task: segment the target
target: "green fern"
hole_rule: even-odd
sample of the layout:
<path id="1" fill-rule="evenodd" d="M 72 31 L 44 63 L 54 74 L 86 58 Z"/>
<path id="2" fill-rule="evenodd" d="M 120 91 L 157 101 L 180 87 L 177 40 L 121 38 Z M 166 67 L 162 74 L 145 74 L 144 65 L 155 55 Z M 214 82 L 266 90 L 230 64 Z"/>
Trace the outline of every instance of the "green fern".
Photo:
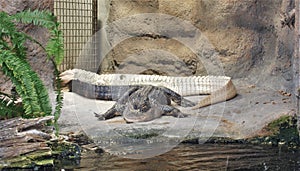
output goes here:
<path id="1" fill-rule="evenodd" d="M 0 12 L 0 24 L 1 28 L 0 37 L 1 38 L 0 43 L 1 44 L 3 48 L 8 49 L 16 53 L 17 56 L 21 58 L 26 58 L 26 54 L 25 52 L 26 48 L 24 46 L 24 42 L 26 41 L 25 34 L 21 33 L 16 30 L 15 25 L 13 22 L 13 21 L 12 17 L 3 12 Z M 9 42 L 7 40 L 8 38 L 11 42 Z"/>
<path id="2" fill-rule="evenodd" d="M 45 28 L 49 29 L 53 28 L 56 24 L 56 17 L 51 13 L 47 11 L 42 11 L 36 10 L 34 11 L 28 10 L 18 13 L 17 13 L 12 16 L 11 17 L 17 21 L 26 24 L 33 24 L 37 26 L 45 27 Z"/>
<path id="3" fill-rule="evenodd" d="M 50 115 L 52 110 L 51 109 L 50 103 L 47 90 L 38 76 L 31 68 L 27 61 L 21 58 L 15 57 L 15 54 L 7 50 L 3 50 L 0 55 L 0 66 L 5 73 L 5 74 L 9 76 L 16 87 L 17 91 L 22 98 L 23 103 L 25 111 L 24 117 L 28 118 L 32 117 L 38 117 L 48 115 Z"/>
<path id="4" fill-rule="evenodd" d="M 42 11 L 31 11 L 30 10 L 22 12 L 10 16 L 3 12 L 0 12 L 0 67 L 6 75 L 10 77 L 15 86 L 18 93 L 22 99 L 25 112 L 25 117 L 36 117 L 50 115 L 52 110 L 51 109 L 48 93 L 42 82 L 36 73 L 31 68 L 26 58 L 24 43 L 27 39 L 39 45 L 47 52 L 48 58 L 52 62 L 55 67 L 54 73 L 57 78 L 55 82 L 57 94 L 57 102 L 54 114 L 55 116 L 55 124 L 60 114 L 62 105 L 62 95 L 60 85 L 59 70 L 58 72 L 57 66 L 62 62 L 64 53 L 62 33 L 59 29 L 59 23 L 56 22 L 56 18 L 50 12 Z M 14 22 L 21 22 L 25 24 L 32 24 L 47 28 L 50 32 L 51 37 L 45 49 L 38 41 L 37 41 L 24 33 L 17 31 Z"/>
<path id="5" fill-rule="evenodd" d="M 61 64 L 63 57 L 64 53 L 63 48 L 63 38 L 61 30 L 59 30 L 59 24 L 56 20 L 55 16 L 52 15 L 52 13 L 45 11 L 37 11 L 39 10 L 32 11 L 28 10 L 20 13 L 18 13 L 12 16 L 16 21 L 19 21 L 25 24 L 34 24 L 34 25 L 43 27 L 47 28 L 50 32 L 51 37 L 46 47 L 46 51 L 47 51 L 49 57 L 54 57 L 54 60 L 57 65 Z"/>
<path id="6" fill-rule="evenodd" d="M 23 107 L 21 106 L 17 106 L 13 103 L 11 103 L 7 100 L 0 98 L 0 120 L 5 119 L 16 117 L 18 117 L 23 116 L 24 112 Z M 3 97 L 6 97 L 10 99 L 15 99 L 7 94 L 1 93 L 0 91 L 0 95 Z"/>
<path id="7" fill-rule="evenodd" d="M 60 65 L 62 63 L 64 55 L 62 32 L 62 31 L 57 28 L 59 28 L 59 24 L 58 24 L 54 26 L 50 33 L 51 35 L 51 37 L 47 45 L 46 50 L 49 56 L 52 57 L 50 56 L 54 57 L 54 61 L 56 65 Z"/>
<path id="8" fill-rule="evenodd" d="M 23 114 L 23 108 L 18 106 L 12 105 L 14 104 L 6 105 L 8 104 L 3 101 L 0 101 L 0 120 L 5 119 L 16 117 L 22 116 Z"/>
<path id="9" fill-rule="evenodd" d="M 55 133 L 58 133 L 58 129 L 57 121 L 60 116 L 61 110 L 63 103 L 63 95 L 61 89 L 61 81 L 60 76 L 59 78 L 60 73 L 57 66 L 61 64 L 63 60 L 64 54 L 63 41 L 63 37 L 62 32 L 59 28 L 59 24 L 60 23 L 56 22 L 56 18 L 50 13 L 48 12 L 32 11 L 34 12 L 28 11 L 24 11 L 24 12 L 17 14 L 13 16 L 15 20 L 23 22 L 28 24 L 33 23 L 31 24 L 42 26 L 46 28 L 50 31 L 50 38 L 46 47 L 45 49 L 39 42 L 38 42 L 30 37 L 26 37 L 30 40 L 40 45 L 47 53 L 48 57 L 51 61 L 54 66 L 54 74 L 56 77 L 55 84 L 57 97 L 56 95 L 56 105 L 54 115 L 54 125 L 57 132 Z"/>

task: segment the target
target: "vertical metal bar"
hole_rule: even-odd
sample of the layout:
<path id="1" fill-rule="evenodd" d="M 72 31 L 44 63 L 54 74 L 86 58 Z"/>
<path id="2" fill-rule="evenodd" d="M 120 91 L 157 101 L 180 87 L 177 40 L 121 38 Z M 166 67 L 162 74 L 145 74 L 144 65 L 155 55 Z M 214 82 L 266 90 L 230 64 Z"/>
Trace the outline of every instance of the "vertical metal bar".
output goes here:
<path id="1" fill-rule="evenodd" d="M 93 29 L 92 34 L 95 34 L 97 31 L 98 25 L 97 27 L 98 21 L 97 23 L 98 17 L 98 5 L 97 0 L 93 0 L 92 5 L 93 10 L 92 14 L 93 16 L 91 17 L 93 17 L 92 21 L 93 25 Z"/>
<path id="2" fill-rule="evenodd" d="M 67 5 L 65 1 L 60 1 L 60 2 L 62 6 L 62 8 L 60 8 L 60 14 L 62 18 L 62 22 L 64 26 L 64 30 L 63 30 L 65 34 L 65 32 L 66 28 L 67 30 L 67 25 L 65 24 L 66 22 L 66 17 L 64 13 L 64 9 L 66 9 Z M 69 37 L 67 37 L 66 40 L 66 42 L 64 43 L 66 51 L 66 54 L 64 62 L 64 68 L 62 69 L 66 70 L 68 68 L 69 58 L 69 51 L 68 47 Z"/>
<path id="3" fill-rule="evenodd" d="M 98 2 L 97 0 L 93 0 L 92 6 L 93 8 L 93 16 L 92 23 L 93 27 L 92 34 L 95 35 L 97 33 L 98 29 Z M 93 65 L 94 71 L 97 71 L 98 67 L 97 65 L 98 65 L 97 59 L 98 55 L 98 51 L 101 50 L 97 47 L 99 47 L 98 37 L 97 36 L 93 36 Z"/>
<path id="4" fill-rule="evenodd" d="M 75 18 L 74 16 L 77 14 L 80 14 L 81 16 L 81 11 L 83 10 L 79 10 L 77 9 L 79 5 L 77 1 L 77 4 L 75 0 L 73 0 L 72 3 L 72 7 L 70 9 L 71 13 L 70 19 L 71 17 L 70 23 L 72 23 L 72 27 L 74 28 L 71 28 L 73 33 L 72 32 L 71 42 L 72 54 L 71 58 L 71 62 L 69 62 L 73 65 L 70 67 L 74 68 L 76 64 L 76 57 L 78 53 L 78 43 L 79 39 L 78 37 L 80 34 L 79 35 L 80 25 L 80 19 L 79 21 L 75 23 L 74 20 L 78 18 L 79 16 Z"/>

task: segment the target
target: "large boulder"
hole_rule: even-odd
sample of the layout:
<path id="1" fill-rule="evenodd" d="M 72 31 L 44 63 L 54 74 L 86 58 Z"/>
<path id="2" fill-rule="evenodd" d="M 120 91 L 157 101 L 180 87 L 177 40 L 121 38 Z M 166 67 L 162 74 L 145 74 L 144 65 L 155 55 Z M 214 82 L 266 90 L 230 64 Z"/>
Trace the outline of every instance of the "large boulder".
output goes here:
<path id="1" fill-rule="evenodd" d="M 151 69 L 152 73 L 163 73 L 169 75 L 177 75 L 179 71 L 183 75 L 198 74 L 196 75 L 215 74 L 221 73 L 208 70 L 215 67 L 223 71 L 223 74 L 236 78 L 247 78 L 253 83 L 271 86 L 277 89 L 285 88 L 291 90 L 292 76 L 291 60 L 294 53 L 294 32 L 288 28 L 282 28 L 280 21 L 281 18 L 280 11 L 288 11 L 293 8 L 294 4 L 287 1 L 277 0 L 256 1 L 256 0 L 243 1 L 233 0 L 229 1 L 209 0 L 188 0 L 183 2 L 174 0 L 160 0 L 132 1 L 110 0 L 109 12 L 107 22 L 108 25 L 113 24 L 114 30 L 107 30 L 108 42 L 114 45 L 109 53 L 105 54 L 105 58 L 99 68 L 99 73 L 116 72 L 127 72 L 142 73 L 149 70 L 149 65 L 144 65 L 145 61 L 144 59 L 149 57 L 149 51 L 158 58 L 172 54 L 173 58 L 186 66 L 174 69 L 173 62 L 169 63 L 162 68 L 156 68 L 160 65 L 158 61 L 150 61 L 153 65 Z M 211 49 L 206 53 L 200 53 L 193 51 L 196 47 L 201 50 L 202 46 L 189 47 L 192 45 L 179 42 L 177 37 L 194 41 L 195 34 L 195 29 L 203 35 L 207 40 L 206 44 L 210 44 Z M 115 41 L 120 33 L 130 36 L 121 42 Z M 159 16 L 158 13 L 164 15 L 169 15 L 169 19 L 164 16 Z M 132 58 L 132 56 L 139 56 L 139 58 Z M 175 19 L 182 22 L 174 22 Z M 192 70 L 186 72 L 187 68 Z M 154 13 L 152 16 L 148 13 Z M 155 55 L 160 53 L 164 55 Z"/>

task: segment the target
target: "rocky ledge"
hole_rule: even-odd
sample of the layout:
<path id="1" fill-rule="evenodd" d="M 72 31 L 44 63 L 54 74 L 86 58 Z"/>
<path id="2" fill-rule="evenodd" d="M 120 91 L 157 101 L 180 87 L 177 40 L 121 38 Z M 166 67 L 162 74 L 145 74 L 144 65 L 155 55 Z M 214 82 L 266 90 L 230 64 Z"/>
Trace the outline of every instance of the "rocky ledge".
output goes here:
<path id="1" fill-rule="evenodd" d="M 243 80 L 233 80 L 238 90 L 238 96 L 229 101 L 194 110 L 177 106 L 182 111 L 192 115 L 186 118 L 176 118 L 169 116 L 164 116 L 158 119 L 148 122 L 128 124 L 120 117 L 105 121 L 100 121 L 94 116 L 94 112 L 103 113 L 111 107 L 116 102 L 110 101 L 104 101 L 88 99 L 71 92 L 66 92 L 64 96 L 64 105 L 63 112 L 59 121 L 62 132 L 71 132 L 83 130 L 98 146 L 111 153 L 121 155 L 137 158 L 141 158 L 146 155 L 150 157 L 167 151 L 181 142 L 191 142 L 204 143 L 208 141 L 228 140 L 233 141 L 243 141 L 262 142 L 262 141 L 270 143 L 273 135 L 278 134 L 279 128 L 277 127 L 289 121 L 291 125 L 296 124 L 292 119 L 296 114 L 296 104 L 294 103 L 290 94 L 280 90 L 276 90 L 266 87 L 259 87 L 249 84 Z M 200 97 L 186 97 L 193 101 L 198 101 Z M 286 143 L 277 137 L 275 143 Z M 296 127 L 294 127 L 294 136 L 298 135 Z M 291 141 L 293 135 L 289 135 Z"/>

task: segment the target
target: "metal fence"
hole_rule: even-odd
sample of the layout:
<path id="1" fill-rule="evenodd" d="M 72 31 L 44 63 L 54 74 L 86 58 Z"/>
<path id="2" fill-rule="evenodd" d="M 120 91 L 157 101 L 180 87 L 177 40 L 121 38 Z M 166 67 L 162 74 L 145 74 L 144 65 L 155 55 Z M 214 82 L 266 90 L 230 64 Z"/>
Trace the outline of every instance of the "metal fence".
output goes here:
<path id="1" fill-rule="evenodd" d="M 58 20 L 61 24 L 61 30 L 63 31 L 64 39 L 65 58 L 62 64 L 59 68 L 62 71 L 84 65 L 86 68 L 92 67 L 96 67 L 93 58 L 96 58 L 96 46 L 95 44 L 88 46 L 85 45 L 90 39 L 93 34 L 97 32 L 97 0 L 54 0 L 54 14 L 57 16 Z M 88 48 L 88 53 L 82 53 L 83 49 L 87 50 Z M 86 60 L 81 60 L 84 58 L 89 58 Z"/>

